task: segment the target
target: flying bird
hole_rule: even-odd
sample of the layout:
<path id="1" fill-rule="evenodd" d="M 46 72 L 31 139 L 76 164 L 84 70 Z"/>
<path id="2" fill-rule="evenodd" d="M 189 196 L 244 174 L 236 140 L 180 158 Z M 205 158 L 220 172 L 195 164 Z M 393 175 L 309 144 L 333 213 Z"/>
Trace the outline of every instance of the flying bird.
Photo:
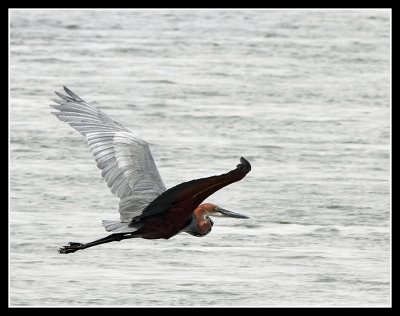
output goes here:
<path id="1" fill-rule="evenodd" d="M 213 222 L 209 216 L 222 216 L 245 219 L 250 217 L 224 209 L 210 203 L 201 203 L 208 197 L 225 186 L 243 179 L 251 169 L 251 165 L 245 158 L 241 157 L 240 162 L 235 169 L 223 174 L 193 180 L 181 183 L 167 190 L 162 180 L 151 153 L 148 143 L 136 136 L 121 124 L 94 106 L 86 102 L 65 86 L 66 95 L 55 92 L 59 99 L 54 99 L 55 104 L 50 106 L 58 111 L 52 113 L 60 120 L 66 122 L 86 138 L 90 150 L 94 157 L 102 176 L 113 194 L 120 198 L 119 205 L 120 221 L 102 220 L 103 227 L 112 234 L 101 239 L 86 243 L 71 242 L 59 249 L 59 253 L 66 254 L 85 249 L 101 244 L 133 238 L 158 239 L 168 239 L 179 233 L 184 232 L 199 237 L 207 235 L 211 230 Z"/>

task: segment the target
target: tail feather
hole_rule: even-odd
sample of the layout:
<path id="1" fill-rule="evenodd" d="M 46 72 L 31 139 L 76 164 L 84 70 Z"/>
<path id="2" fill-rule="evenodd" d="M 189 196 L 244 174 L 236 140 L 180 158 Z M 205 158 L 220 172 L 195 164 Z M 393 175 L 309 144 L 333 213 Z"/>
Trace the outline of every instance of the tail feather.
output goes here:
<path id="1" fill-rule="evenodd" d="M 138 228 L 132 227 L 129 226 L 129 223 L 125 223 L 117 221 L 103 220 L 102 223 L 106 231 L 114 233 L 129 233 L 134 232 L 139 229 Z"/>

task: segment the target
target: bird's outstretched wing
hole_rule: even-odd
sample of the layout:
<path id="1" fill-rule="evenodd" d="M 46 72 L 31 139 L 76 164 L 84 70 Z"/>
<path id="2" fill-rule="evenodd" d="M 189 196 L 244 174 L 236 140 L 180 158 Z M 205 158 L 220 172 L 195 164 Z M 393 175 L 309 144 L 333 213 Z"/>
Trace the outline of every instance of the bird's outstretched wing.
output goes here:
<path id="1" fill-rule="evenodd" d="M 171 219 L 175 218 L 180 220 L 191 216 L 196 207 L 202 203 L 206 198 L 222 188 L 232 183 L 239 181 L 244 178 L 251 169 L 251 165 L 245 158 L 241 157 L 240 162 L 235 169 L 227 173 L 215 176 L 188 181 L 171 188 L 161 194 L 147 206 L 141 214 L 132 219 L 132 223 L 137 222 L 138 220 L 162 213 L 168 213 L 168 217 Z"/>
<path id="2" fill-rule="evenodd" d="M 166 189 L 158 171 L 147 143 L 137 137 L 122 125 L 92 105 L 86 102 L 70 90 L 64 86 L 67 95 L 55 92 L 60 99 L 54 100 L 58 105 L 50 105 L 58 112 L 53 112 L 61 121 L 65 121 L 72 127 L 86 137 L 88 144 L 97 164 L 98 168 L 102 170 L 101 174 L 113 194 L 120 198 L 120 217 L 122 222 L 128 222 L 137 215 L 154 199 Z"/>

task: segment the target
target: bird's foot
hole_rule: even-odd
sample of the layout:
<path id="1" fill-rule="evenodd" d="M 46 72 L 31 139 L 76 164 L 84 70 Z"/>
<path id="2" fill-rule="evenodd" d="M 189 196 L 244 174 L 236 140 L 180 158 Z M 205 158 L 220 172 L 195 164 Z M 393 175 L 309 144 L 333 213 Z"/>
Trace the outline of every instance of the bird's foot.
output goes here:
<path id="1" fill-rule="evenodd" d="M 57 251 L 61 254 L 65 254 L 72 253 L 78 250 L 83 249 L 84 244 L 80 243 L 73 242 L 69 242 L 67 246 L 64 246 Z"/>

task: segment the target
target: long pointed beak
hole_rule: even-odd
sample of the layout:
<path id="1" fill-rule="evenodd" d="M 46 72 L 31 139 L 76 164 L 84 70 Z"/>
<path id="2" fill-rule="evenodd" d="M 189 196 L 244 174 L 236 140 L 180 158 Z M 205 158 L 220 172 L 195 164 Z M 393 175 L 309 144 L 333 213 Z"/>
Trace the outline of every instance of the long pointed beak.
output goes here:
<path id="1" fill-rule="evenodd" d="M 225 209 L 219 208 L 217 212 L 221 213 L 222 215 L 227 217 L 238 218 L 249 219 L 250 217 L 237 213 L 230 211 L 229 211 Z"/>

